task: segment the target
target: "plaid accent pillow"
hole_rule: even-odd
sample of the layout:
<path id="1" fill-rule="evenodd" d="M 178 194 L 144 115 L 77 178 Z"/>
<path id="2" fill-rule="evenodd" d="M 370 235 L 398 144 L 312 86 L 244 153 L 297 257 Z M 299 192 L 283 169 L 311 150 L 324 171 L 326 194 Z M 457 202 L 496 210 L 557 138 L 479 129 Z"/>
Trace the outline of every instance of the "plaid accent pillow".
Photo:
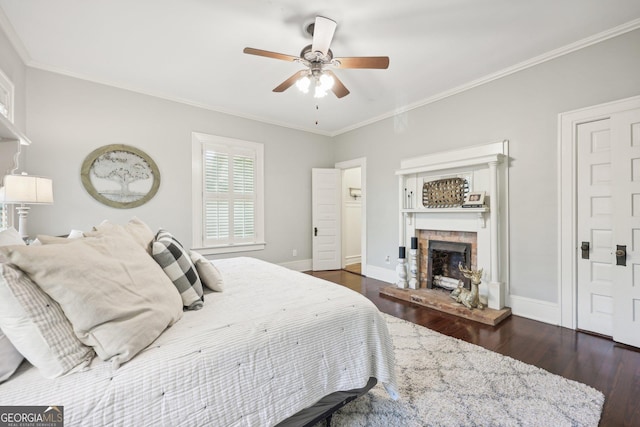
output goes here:
<path id="1" fill-rule="evenodd" d="M 202 284 L 195 266 L 188 253 L 184 248 L 167 230 L 160 229 L 156 235 L 152 244 L 152 256 L 161 267 L 177 288 L 182 298 L 183 304 L 188 310 L 197 310 L 203 307 L 204 296 Z"/>

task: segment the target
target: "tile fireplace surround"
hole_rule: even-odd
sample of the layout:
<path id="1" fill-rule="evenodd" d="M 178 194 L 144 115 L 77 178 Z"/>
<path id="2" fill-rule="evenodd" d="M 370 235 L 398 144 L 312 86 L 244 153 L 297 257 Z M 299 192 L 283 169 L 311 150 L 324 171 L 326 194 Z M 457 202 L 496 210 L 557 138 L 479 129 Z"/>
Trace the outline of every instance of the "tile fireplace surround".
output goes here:
<path id="1" fill-rule="evenodd" d="M 430 235 L 434 240 L 455 241 L 466 235 L 475 235 L 471 265 L 474 269 L 483 269 L 480 297 L 491 309 L 502 309 L 508 301 L 508 172 L 508 141 L 493 143 L 402 160 L 401 169 L 396 172 L 399 180 L 399 246 L 407 246 L 412 237 L 422 237 L 418 253 L 418 288 L 426 287 L 426 260 Z M 452 177 L 461 177 L 467 180 L 470 192 L 484 191 L 489 205 L 479 208 L 450 207 L 446 208 L 427 208 L 422 205 L 422 187 L 425 182 Z M 409 202 L 405 194 L 414 194 Z"/>

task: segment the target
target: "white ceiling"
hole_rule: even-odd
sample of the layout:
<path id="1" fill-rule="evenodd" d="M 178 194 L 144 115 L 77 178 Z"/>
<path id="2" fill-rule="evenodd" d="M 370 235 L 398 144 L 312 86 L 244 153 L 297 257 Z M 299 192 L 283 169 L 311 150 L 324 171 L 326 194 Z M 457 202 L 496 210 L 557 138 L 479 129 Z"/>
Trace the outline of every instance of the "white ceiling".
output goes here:
<path id="1" fill-rule="evenodd" d="M 428 102 L 444 95 L 553 55 L 556 50 L 585 45 L 595 35 L 614 34 L 640 26 L 640 0 L 339 0 L 317 1 L 279 0 L 0 0 L 0 23 L 28 65 L 236 115 L 328 135 L 334 135 Z M 271 90 L 301 68 L 299 64 L 243 54 L 244 46 L 295 55 L 311 41 L 304 29 L 318 14 L 336 20 L 338 25 L 331 47 L 335 56 L 390 56 L 390 65 L 388 70 L 347 69 L 334 71 L 352 93 L 339 100 L 332 93 L 319 101 L 311 93 L 303 95 L 294 87 L 281 94 Z"/>

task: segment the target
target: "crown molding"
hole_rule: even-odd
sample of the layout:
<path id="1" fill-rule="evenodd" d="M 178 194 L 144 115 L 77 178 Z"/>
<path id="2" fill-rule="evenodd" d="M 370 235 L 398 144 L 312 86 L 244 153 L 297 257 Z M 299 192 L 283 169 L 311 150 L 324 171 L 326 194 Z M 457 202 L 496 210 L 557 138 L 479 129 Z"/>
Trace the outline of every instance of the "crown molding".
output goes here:
<path id="1" fill-rule="evenodd" d="M 640 19 L 636 19 L 602 32 L 532 58 L 491 74 L 482 77 L 425 99 L 394 110 L 342 129 L 331 134 L 331 136 L 337 136 L 382 120 L 390 118 L 433 103 L 504 77 L 535 66 L 593 45 L 624 34 L 640 28 Z"/>

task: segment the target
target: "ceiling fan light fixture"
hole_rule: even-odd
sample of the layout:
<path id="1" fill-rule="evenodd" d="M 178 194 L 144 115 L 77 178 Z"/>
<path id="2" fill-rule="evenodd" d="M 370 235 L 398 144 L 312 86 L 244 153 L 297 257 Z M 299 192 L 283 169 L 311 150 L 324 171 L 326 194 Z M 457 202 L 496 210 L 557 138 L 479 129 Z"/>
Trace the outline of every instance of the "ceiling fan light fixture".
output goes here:
<path id="1" fill-rule="evenodd" d="M 296 81 L 296 87 L 303 93 L 308 93 L 311 81 L 308 76 L 307 77 L 306 75 Z"/>
<path id="2" fill-rule="evenodd" d="M 325 92 L 331 90 L 334 84 L 334 81 L 333 77 L 327 74 L 322 74 L 319 78 L 319 84 L 320 86 Z"/>
<path id="3" fill-rule="evenodd" d="M 326 96 L 327 95 L 327 91 L 324 89 L 323 89 L 321 85 L 316 85 L 314 94 L 314 98 L 322 98 Z"/>

